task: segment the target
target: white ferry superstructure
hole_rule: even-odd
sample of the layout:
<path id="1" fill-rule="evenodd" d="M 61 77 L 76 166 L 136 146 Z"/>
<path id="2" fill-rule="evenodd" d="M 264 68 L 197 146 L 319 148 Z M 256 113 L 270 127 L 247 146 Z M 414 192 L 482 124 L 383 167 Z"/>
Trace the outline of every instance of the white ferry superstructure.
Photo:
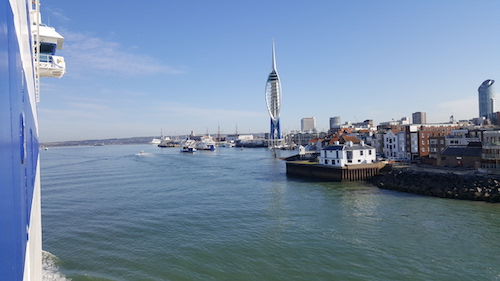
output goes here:
<path id="1" fill-rule="evenodd" d="M 40 27 L 39 1 L 23 0 L 0 0 L 0 91 L 0 258 L 0 280 L 42 280 L 42 248 L 40 182 L 40 171 L 37 108 L 39 97 L 39 77 L 61 77 L 66 72 L 64 58 L 55 56 L 55 50 L 61 48 L 64 40 L 55 30 Z"/>
<path id="2" fill-rule="evenodd" d="M 192 153 L 196 152 L 196 145 L 197 147 L 196 141 L 190 139 L 186 139 L 181 143 L 181 147 L 180 151 L 183 152 Z"/>
<path id="3" fill-rule="evenodd" d="M 208 135 L 209 136 L 205 136 L 201 137 L 199 142 L 197 142 L 196 147 L 199 150 L 211 150 L 211 151 L 215 150 L 216 146 L 216 142 Z"/>

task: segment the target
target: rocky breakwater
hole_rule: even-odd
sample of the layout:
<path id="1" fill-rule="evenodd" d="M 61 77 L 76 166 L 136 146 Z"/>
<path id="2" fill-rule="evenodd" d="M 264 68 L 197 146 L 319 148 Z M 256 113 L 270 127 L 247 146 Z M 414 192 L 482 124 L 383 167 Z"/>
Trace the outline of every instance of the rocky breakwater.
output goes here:
<path id="1" fill-rule="evenodd" d="M 391 171 L 384 175 L 372 180 L 379 188 L 400 191 L 422 195 L 465 200 L 469 200 L 493 202 L 500 202 L 500 179 L 494 176 L 466 174 L 465 175 L 450 173 L 436 173 L 424 171 L 418 171 L 410 169 L 399 169 Z"/>

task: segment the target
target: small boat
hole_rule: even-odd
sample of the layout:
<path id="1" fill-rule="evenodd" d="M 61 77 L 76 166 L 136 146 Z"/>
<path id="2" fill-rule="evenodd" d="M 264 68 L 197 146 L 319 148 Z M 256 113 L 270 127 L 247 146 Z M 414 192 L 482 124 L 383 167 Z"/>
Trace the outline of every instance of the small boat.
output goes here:
<path id="1" fill-rule="evenodd" d="M 189 139 L 187 139 L 181 143 L 181 152 L 193 153 L 196 152 L 196 141 Z"/>
<path id="2" fill-rule="evenodd" d="M 142 150 L 138 153 L 134 155 L 139 156 L 143 156 L 148 155 L 150 154 L 143 151 L 145 150 Z"/>

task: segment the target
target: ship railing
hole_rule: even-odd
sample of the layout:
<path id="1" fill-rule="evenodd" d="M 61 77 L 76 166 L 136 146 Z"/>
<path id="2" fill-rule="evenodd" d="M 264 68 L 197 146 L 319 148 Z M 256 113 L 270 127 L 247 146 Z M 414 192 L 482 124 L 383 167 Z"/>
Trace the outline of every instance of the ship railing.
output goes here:
<path id="1" fill-rule="evenodd" d="M 57 68 L 65 67 L 64 66 L 64 57 L 51 55 L 44 54 L 40 54 L 39 57 L 40 64 L 41 63 L 49 63 L 52 67 Z"/>
<path id="2" fill-rule="evenodd" d="M 32 31 L 33 39 L 33 50 L 35 55 L 34 58 L 35 78 L 34 76 L 35 84 L 35 98 L 36 102 L 40 102 L 40 85 L 39 62 L 38 64 L 39 58 L 39 44 L 38 44 L 40 36 L 39 31 L 39 24 L 41 20 L 40 17 L 40 5 L 39 0 L 33 0 L 32 3 L 31 13 L 35 15 L 31 18 L 35 21 L 34 28 Z"/>
<path id="3" fill-rule="evenodd" d="M 38 65 L 40 72 L 40 77 L 57 77 L 59 78 L 63 76 L 66 71 L 66 69 L 64 57 L 60 56 L 50 55 L 44 54 L 40 54 L 39 57 L 39 61 Z"/>

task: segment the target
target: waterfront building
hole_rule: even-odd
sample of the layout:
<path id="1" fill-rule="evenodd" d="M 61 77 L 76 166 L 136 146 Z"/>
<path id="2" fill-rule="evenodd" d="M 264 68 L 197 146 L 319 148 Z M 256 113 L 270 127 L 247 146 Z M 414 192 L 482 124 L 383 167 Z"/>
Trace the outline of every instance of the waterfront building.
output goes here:
<path id="1" fill-rule="evenodd" d="M 367 164 L 376 163 L 376 155 L 375 148 L 367 145 L 362 141 L 358 144 L 354 144 L 352 141 L 348 141 L 344 144 L 340 144 L 337 140 L 334 145 L 330 145 L 322 149 L 320 156 L 318 156 L 319 164 L 324 165 L 339 167 L 344 167 L 350 165 Z"/>
<path id="2" fill-rule="evenodd" d="M 380 131 L 376 133 L 375 133 L 372 138 L 371 146 L 375 148 L 376 150 L 377 155 L 382 155 L 383 153 L 383 145 L 384 143 L 383 138 L 386 131 Z"/>
<path id="3" fill-rule="evenodd" d="M 429 158 L 436 159 L 438 158 L 438 154 L 442 152 L 446 147 L 445 140 L 446 140 L 446 136 L 434 136 L 429 138 Z"/>
<path id="4" fill-rule="evenodd" d="M 483 82 L 478 89 L 479 113 L 479 117 L 482 118 L 491 120 L 494 117 L 493 114 L 495 111 L 495 96 L 493 84 L 494 84 L 495 80 L 489 79 Z"/>
<path id="5" fill-rule="evenodd" d="M 482 162 L 481 167 L 488 170 L 496 170 L 496 171 L 500 170 L 500 131 L 496 130 L 494 131 L 487 131 L 483 132 L 482 153 Z"/>
<path id="6" fill-rule="evenodd" d="M 412 114 L 413 125 L 414 124 L 426 124 L 426 113 L 424 112 L 416 112 Z"/>
<path id="7" fill-rule="evenodd" d="M 282 137 L 280 126 L 280 118 L 281 98 L 282 96 L 280 79 L 276 68 L 275 47 L 273 38 L 272 47 L 272 68 L 269 74 L 266 85 L 266 89 L 265 93 L 267 109 L 270 116 L 270 124 L 269 147 L 276 147 L 280 145 Z"/>
<path id="8" fill-rule="evenodd" d="M 312 132 L 316 131 L 316 121 L 314 117 L 309 117 L 311 118 L 302 118 L 301 121 L 301 131 L 304 132 Z"/>
<path id="9" fill-rule="evenodd" d="M 452 147 L 457 147 L 461 148 L 466 147 L 471 143 L 480 143 L 482 138 L 482 134 L 483 130 L 454 129 L 450 131 L 449 135 L 441 136 L 433 136 L 429 137 L 429 158 L 438 159 L 436 165 L 440 165 L 439 154 L 443 152 L 447 148 Z"/>
<path id="10" fill-rule="evenodd" d="M 402 161 L 407 159 L 406 151 L 406 147 L 405 140 L 406 135 L 404 131 L 395 131 L 389 130 L 384 134 L 383 139 L 383 152 L 385 156 L 390 160 L 397 161 Z"/>
<path id="11" fill-rule="evenodd" d="M 445 148 L 441 153 L 440 151 L 439 156 L 437 159 L 437 165 L 447 167 L 463 167 L 477 169 L 480 167 L 481 163 L 482 148 L 480 142 L 472 142 L 467 145 L 452 146 Z"/>
<path id="12" fill-rule="evenodd" d="M 452 130 L 450 131 L 450 135 L 445 136 L 445 144 L 447 147 L 452 146 L 461 146 L 459 147 L 466 146 L 472 142 L 480 142 L 481 140 L 480 136 L 476 134 L 470 134 L 468 129 L 459 129 L 457 130 Z"/>
<path id="13" fill-rule="evenodd" d="M 450 135 L 451 130 L 455 130 L 460 128 L 460 124 L 442 123 L 436 123 L 434 124 L 427 124 L 411 125 L 405 126 L 406 140 L 406 148 L 407 158 L 413 160 L 418 158 L 425 157 L 429 156 L 430 152 L 430 138 L 432 137 L 445 136 Z"/>

